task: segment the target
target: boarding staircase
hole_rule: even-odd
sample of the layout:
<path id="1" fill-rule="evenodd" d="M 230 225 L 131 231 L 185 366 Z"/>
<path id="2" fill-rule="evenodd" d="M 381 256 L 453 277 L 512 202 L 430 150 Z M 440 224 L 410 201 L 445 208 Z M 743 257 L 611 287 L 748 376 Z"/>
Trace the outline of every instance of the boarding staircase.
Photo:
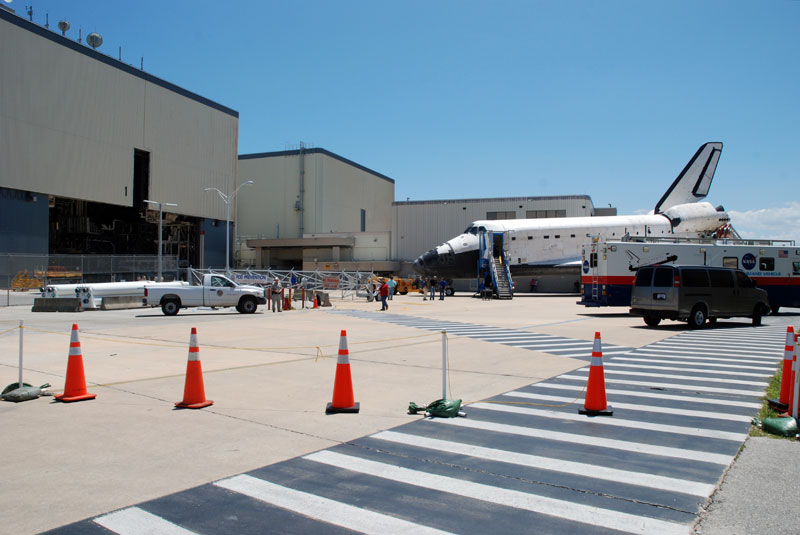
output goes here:
<path id="1" fill-rule="evenodd" d="M 507 267 L 507 262 L 503 262 L 502 257 L 492 257 L 492 272 L 498 299 L 513 299 L 513 290 L 509 271 Z"/>

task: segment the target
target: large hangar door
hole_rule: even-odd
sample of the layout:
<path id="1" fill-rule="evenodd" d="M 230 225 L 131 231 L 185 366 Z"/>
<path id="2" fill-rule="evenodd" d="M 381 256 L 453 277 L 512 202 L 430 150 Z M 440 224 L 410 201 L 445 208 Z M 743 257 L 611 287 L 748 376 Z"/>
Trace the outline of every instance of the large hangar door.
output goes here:
<path id="1" fill-rule="evenodd" d="M 134 149 L 133 184 L 133 208 L 138 211 L 143 209 L 143 201 L 149 198 L 149 182 L 150 160 L 150 152 L 138 149 Z"/>

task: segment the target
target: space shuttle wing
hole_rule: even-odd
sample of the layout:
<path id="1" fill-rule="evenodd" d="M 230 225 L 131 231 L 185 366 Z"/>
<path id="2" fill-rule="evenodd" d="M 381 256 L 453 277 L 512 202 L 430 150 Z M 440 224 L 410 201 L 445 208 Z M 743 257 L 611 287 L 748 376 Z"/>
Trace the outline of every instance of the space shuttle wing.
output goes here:
<path id="1" fill-rule="evenodd" d="M 710 142 L 702 145 L 658 202 L 655 207 L 654 213 L 661 213 L 675 205 L 693 203 L 701 200 L 707 196 L 721 154 L 722 142 Z"/>

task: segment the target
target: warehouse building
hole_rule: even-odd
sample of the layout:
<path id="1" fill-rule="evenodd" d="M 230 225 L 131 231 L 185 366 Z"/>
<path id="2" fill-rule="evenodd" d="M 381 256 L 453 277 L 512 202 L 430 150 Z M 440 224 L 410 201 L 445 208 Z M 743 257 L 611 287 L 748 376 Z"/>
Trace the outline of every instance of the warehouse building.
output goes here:
<path id="1" fill-rule="evenodd" d="M 394 199 L 394 180 L 388 177 L 324 149 L 301 147 L 296 150 L 240 155 L 238 167 L 241 184 L 252 179 L 253 184 L 240 194 L 238 235 L 241 264 L 258 269 L 270 267 L 276 269 L 394 272 L 398 268 L 391 255 L 392 227 L 391 205 Z"/>
<path id="2" fill-rule="evenodd" d="M 144 200 L 168 203 L 163 208 L 165 254 L 178 255 L 184 264 L 224 266 L 226 204 L 215 194 L 203 190 L 213 187 L 228 193 L 237 187 L 238 112 L 147 73 L 76 40 L 64 23 L 61 30 L 44 28 L 5 8 L 0 9 L 0 166 L 0 253 L 157 254 L 159 206 Z M 98 34 L 90 34 L 86 40 L 96 46 L 101 42 Z"/>

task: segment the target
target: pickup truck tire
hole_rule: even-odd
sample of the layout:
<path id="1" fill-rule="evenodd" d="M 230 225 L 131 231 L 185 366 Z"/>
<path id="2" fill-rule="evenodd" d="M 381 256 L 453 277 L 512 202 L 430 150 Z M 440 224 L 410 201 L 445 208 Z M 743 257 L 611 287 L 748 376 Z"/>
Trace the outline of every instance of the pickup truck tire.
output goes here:
<path id="1" fill-rule="evenodd" d="M 167 316 L 173 316 L 177 315 L 180 309 L 180 301 L 176 298 L 170 298 L 162 300 L 161 306 L 163 314 Z"/>
<path id="2" fill-rule="evenodd" d="M 707 319 L 705 306 L 699 305 L 695 305 L 690 314 L 688 321 L 689 327 L 692 329 L 699 329 L 703 327 Z"/>
<path id="3" fill-rule="evenodd" d="M 236 307 L 237 311 L 243 314 L 251 314 L 256 312 L 258 304 L 256 299 L 250 296 L 246 296 L 241 299 L 239 303 Z"/>

